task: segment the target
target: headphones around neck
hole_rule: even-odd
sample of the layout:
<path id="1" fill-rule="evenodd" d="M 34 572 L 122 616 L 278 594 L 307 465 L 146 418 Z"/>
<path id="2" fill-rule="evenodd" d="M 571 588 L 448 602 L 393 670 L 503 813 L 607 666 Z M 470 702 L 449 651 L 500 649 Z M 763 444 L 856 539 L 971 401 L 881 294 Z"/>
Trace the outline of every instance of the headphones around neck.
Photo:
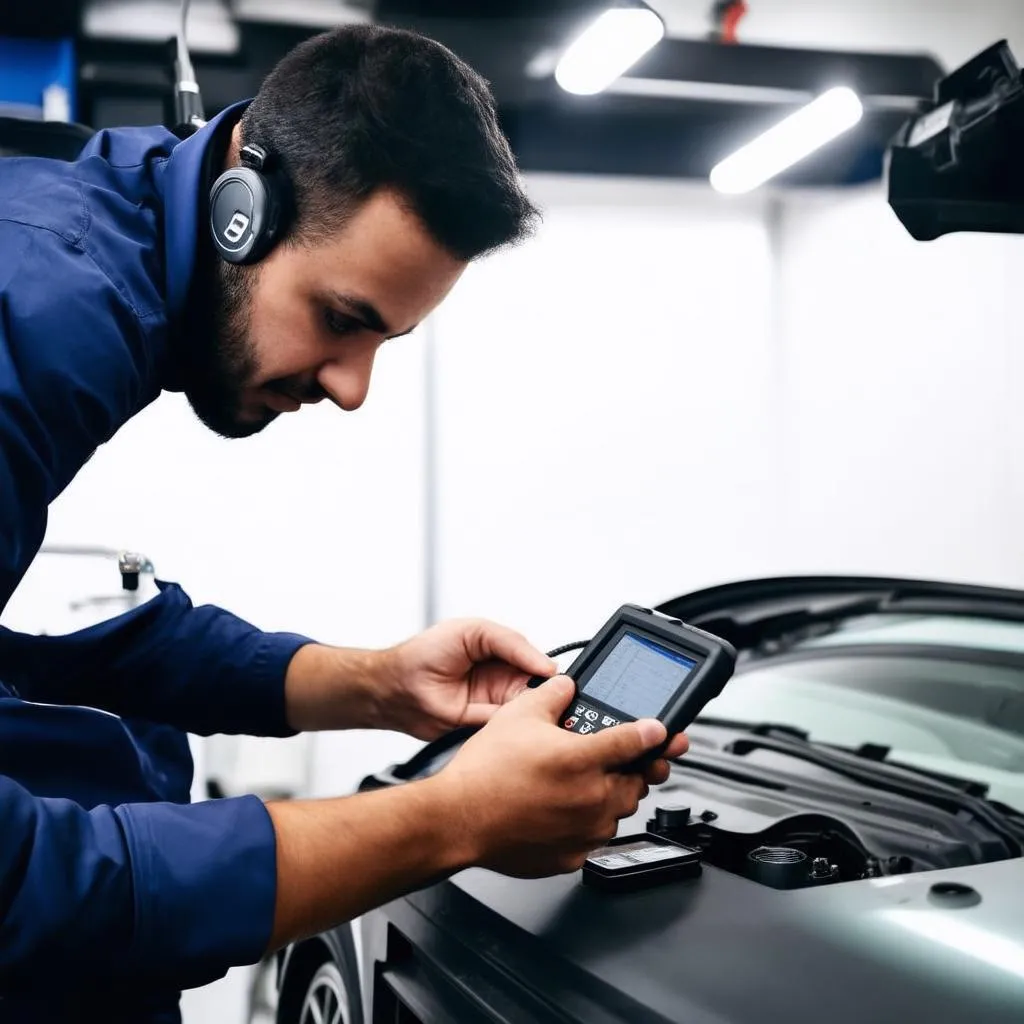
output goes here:
<path id="1" fill-rule="evenodd" d="M 263 147 L 248 143 L 240 149 L 241 164 L 221 173 L 211 188 L 209 200 L 209 221 L 213 244 L 220 257 L 232 264 L 254 264 L 267 254 L 287 230 L 290 212 L 290 189 L 286 176 L 273 166 L 272 156 Z"/>

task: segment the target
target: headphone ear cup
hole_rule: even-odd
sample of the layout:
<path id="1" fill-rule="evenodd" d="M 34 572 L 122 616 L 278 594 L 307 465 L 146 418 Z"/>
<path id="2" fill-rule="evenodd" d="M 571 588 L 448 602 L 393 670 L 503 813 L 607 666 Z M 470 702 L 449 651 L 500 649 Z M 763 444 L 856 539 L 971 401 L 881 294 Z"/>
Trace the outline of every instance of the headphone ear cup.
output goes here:
<path id="1" fill-rule="evenodd" d="M 211 237 L 218 254 L 229 263 L 248 264 L 257 262 L 271 249 L 279 233 L 279 205 L 273 189 L 265 176 L 251 167 L 236 166 L 222 173 L 215 181 L 210 192 L 209 208 Z"/>

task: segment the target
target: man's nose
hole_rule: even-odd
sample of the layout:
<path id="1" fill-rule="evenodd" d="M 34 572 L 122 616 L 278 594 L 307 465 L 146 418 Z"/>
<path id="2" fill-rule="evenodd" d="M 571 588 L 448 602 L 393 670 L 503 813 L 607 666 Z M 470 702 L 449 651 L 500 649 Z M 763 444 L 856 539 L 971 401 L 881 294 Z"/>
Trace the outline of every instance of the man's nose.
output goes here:
<path id="1" fill-rule="evenodd" d="M 358 352 L 347 351 L 344 357 L 324 363 L 317 375 L 317 382 L 331 400 L 345 411 L 356 411 L 364 402 L 368 392 L 377 346 L 373 344 Z"/>

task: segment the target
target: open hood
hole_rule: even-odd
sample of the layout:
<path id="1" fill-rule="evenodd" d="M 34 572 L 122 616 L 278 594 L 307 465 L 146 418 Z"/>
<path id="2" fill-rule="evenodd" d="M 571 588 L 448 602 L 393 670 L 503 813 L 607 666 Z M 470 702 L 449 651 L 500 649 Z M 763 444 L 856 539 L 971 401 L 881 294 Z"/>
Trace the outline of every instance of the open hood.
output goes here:
<path id="1" fill-rule="evenodd" d="M 658 611 L 696 625 L 728 640 L 739 650 L 748 650 L 803 630 L 812 630 L 853 617 L 878 613 L 964 615 L 1024 622 L 1024 592 L 1008 589 L 933 581 L 878 577 L 809 576 L 768 578 L 721 585 L 671 599 L 658 606 Z"/>

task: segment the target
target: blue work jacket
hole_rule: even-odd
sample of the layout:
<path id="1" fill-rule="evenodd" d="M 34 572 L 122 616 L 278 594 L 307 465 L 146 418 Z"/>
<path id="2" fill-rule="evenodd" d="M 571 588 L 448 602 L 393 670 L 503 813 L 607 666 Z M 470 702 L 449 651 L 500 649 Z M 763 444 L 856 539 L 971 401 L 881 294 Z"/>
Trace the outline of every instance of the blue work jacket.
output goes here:
<path id="1" fill-rule="evenodd" d="M 283 683 L 288 662 L 308 637 L 268 634 L 217 607 L 195 607 L 179 586 L 161 581 L 159 596 L 119 617 L 72 635 L 30 636 L 0 629 L 0 1021 L 176 1021 L 179 989 L 210 982 L 234 965 L 258 961 L 271 935 L 276 886 L 275 837 L 266 808 L 255 796 L 189 803 L 192 765 L 185 732 L 288 736 Z M 0 158 L 0 612 L 43 543 L 49 506 L 99 446 L 165 389 L 174 389 L 188 345 L 202 342 L 203 325 L 190 305 L 204 220 L 208 152 L 241 115 L 236 105 L 184 142 L 161 127 L 98 132 L 75 162 Z"/>

